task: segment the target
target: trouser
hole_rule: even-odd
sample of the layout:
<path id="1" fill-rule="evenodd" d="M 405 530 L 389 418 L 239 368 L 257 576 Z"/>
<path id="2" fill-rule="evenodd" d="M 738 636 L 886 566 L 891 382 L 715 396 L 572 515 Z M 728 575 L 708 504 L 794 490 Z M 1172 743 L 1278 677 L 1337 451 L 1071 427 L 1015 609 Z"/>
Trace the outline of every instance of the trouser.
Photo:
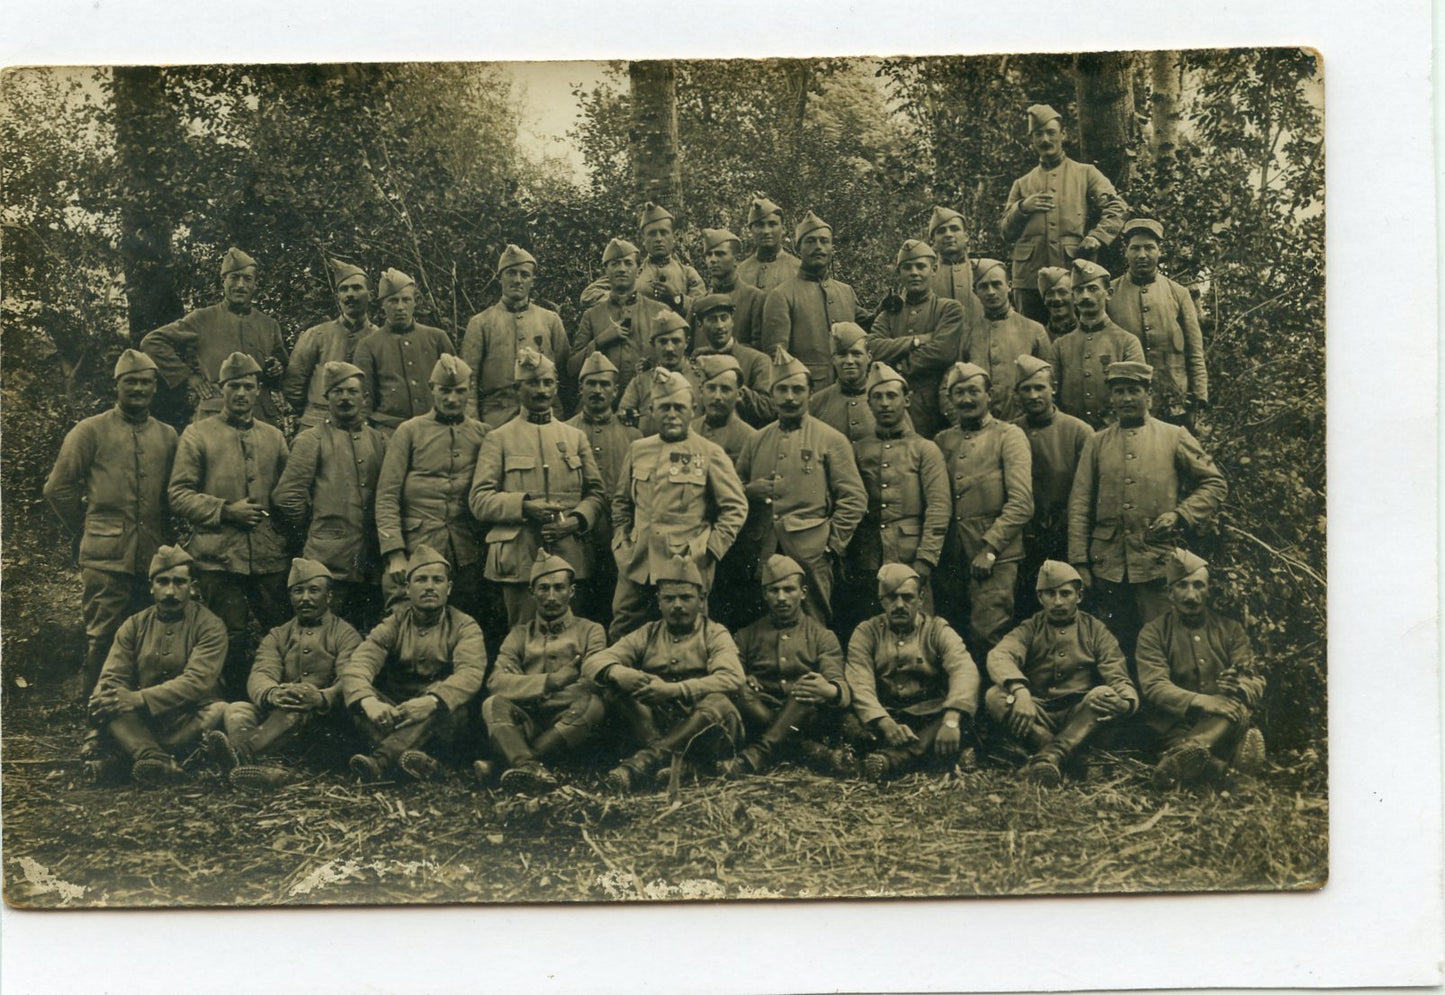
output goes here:
<path id="1" fill-rule="evenodd" d="M 610 549 L 604 544 L 596 544 L 593 548 L 592 562 L 588 577 L 576 579 L 577 591 L 573 608 L 577 617 L 597 621 L 605 626 L 610 622 L 612 601 L 615 594 L 618 571 Z"/>
<path id="2" fill-rule="evenodd" d="M 481 713 L 493 754 L 509 768 L 581 746 L 600 725 L 605 713 L 603 701 L 596 689 L 587 682 L 577 681 L 535 702 L 520 703 L 498 695 L 490 695 L 482 702 Z"/>
<path id="3" fill-rule="evenodd" d="M 150 601 L 148 579 L 142 575 L 83 568 L 81 574 L 83 587 L 82 606 L 87 646 L 82 668 L 82 698 L 87 699 L 94 688 L 118 628 L 125 619 L 144 608 Z"/>
<path id="4" fill-rule="evenodd" d="M 467 731 L 470 715 L 468 707 L 452 710 L 439 707 L 427 719 L 394 729 L 377 725 L 358 709 L 353 710 L 355 724 L 372 746 L 372 755 L 383 768 L 394 764 L 403 752 L 423 749 L 435 740 L 450 746 L 457 743 Z M 385 704 L 397 704 L 386 696 L 377 694 Z"/>
<path id="5" fill-rule="evenodd" d="M 227 630 L 228 646 L 222 674 L 224 689 L 230 698 L 244 700 L 246 683 L 255 649 L 250 640 L 249 620 L 253 613 L 264 633 L 281 624 L 290 614 L 285 572 L 247 574 L 219 571 L 199 571 L 196 575 L 197 587 L 206 606 L 220 618 Z"/>
<path id="6" fill-rule="evenodd" d="M 1094 612 L 1116 638 L 1129 663 L 1132 677 L 1134 673 L 1134 653 L 1138 635 L 1143 625 L 1168 611 L 1170 606 L 1165 580 L 1161 578 L 1142 583 L 1112 582 L 1095 577 L 1092 597 Z"/>
<path id="7" fill-rule="evenodd" d="M 330 607 L 332 612 L 352 625 L 360 633 L 364 635 L 379 622 L 383 612 L 382 588 L 379 581 L 347 581 L 337 580 L 332 582 Z"/>
<path id="8" fill-rule="evenodd" d="M 746 685 L 731 697 L 740 714 L 746 727 L 755 737 L 743 752 L 751 760 L 755 770 L 761 770 L 773 760 L 785 746 L 808 734 L 816 735 L 826 723 L 826 717 L 836 717 L 837 712 L 826 712 L 817 705 L 804 703 L 790 697 L 758 690 Z"/>
<path id="9" fill-rule="evenodd" d="M 1049 314 L 1042 297 L 1038 290 L 1032 287 L 1015 287 L 1013 291 L 1013 299 L 1014 309 L 1025 317 L 1047 326 Z"/>
<path id="10" fill-rule="evenodd" d="M 536 606 L 528 584 L 498 582 L 502 595 L 509 629 L 528 622 L 535 616 Z"/>
<path id="11" fill-rule="evenodd" d="M 656 706 L 647 705 L 619 692 L 614 691 L 606 696 L 607 711 L 616 718 L 631 742 L 641 744 L 641 748 L 623 761 L 622 765 L 639 774 L 649 773 L 673 754 L 689 754 L 696 758 L 715 758 L 729 752 L 742 740 L 742 717 L 727 695 L 717 692 L 709 693 L 690 706 L 680 702 L 669 702 Z"/>
<path id="12" fill-rule="evenodd" d="M 993 733 L 1007 743 L 1013 743 L 1039 756 L 1047 755 L 1060 764 L 1069 759 L 1106 723 L 1080 699 L 1070 699 L 1054 705 L 1035 699 L 1036 708 L 1034 721 L 1023 737 L 1015 737 L 1006 724 L 1009 707 L 1006 703 L 1006 693 L 998 684 L 987 688 L 984 698 L 985 707 L 994 727 Z"/>
<path id="13" fill-rule="evenodd" d="M 278 751 L 296 740 L 303 729 L 311 723 L 315 713 L 289 710 L 279 708 L 266 710 L 249 702 L 230 702 L 226 707 L 224 724 L 226 733 L 243 762 L 249 763 L 262 756 Z"/>
<path id="14" fill-rule="evenodd" d="M 970 568 L 970 557 L 956 544 L 951 544 L 945 552 L 945 561 L 951 560 L 948 567 L 939 571 L 938 612 L 958 631 L 965 634 L 969 650 L 981 668 L 988 653 L 1009 630 L 1013 623 L 1013 612 L 1018 570 L 1018 562 L 995 562 L 991 574 L 987 578 L 975 579 Z M 965 599 L 959 599 L 959 592 L 963 592 Z"/>
<path id="15" fill-rule="evenodd" d="M 1237 722 L 1222 716 L 1205 716 L 1196 720 L 1183 720 L 1163 730 L 1155 730 L 1161 754 L 1188 742 L 1193 742 L 1211 751 L 1214 756 L 1227 761 L 1232 757 L 1234 749 L 1251 724 L 1251 714 L 1246 710 L 1244 718 Z"/>
<path id="16" fill-rule="evenodd" d="M 608 628 L 609 643 L 614 643 L 627 634 L 639 628 L 648 621 L 660 617 L 656 597 L 656 585 L 651 583 L 639 583 L 621 573 L 618 578 L 611 608 L 612 616 Z M 702 572 L 706 597 L 713 589 L 715 567 Z"/>
<path id="17" fill-rule="evenodd" d="M 900 746 L 889 746 L 876 736 L 852 715 L 844 725 L 844 734 L 861 748 L 882 754 L 888 762 L 890 773 L 897 773 L 923 766 L 926 760 L 934 754 L 934 745 L 944 720 L 942 712 L 920 715 L 904 711 L 889 712 L 889 716 L 896 722 L 913 730 L 917 737 L 914 741 Z M 959 718 L 964 735 L 960 743 L 968 744 L 968 717 L 964 715 Z"/>
<path id="18" fill-rule="evenodd" d="M 221 725 L 226 709 L 225 702 L 214 701 L 192 710 L 184 710 L 153 718 L 140 711 L 125 712 L 105 722 L 103 728 L 113 746 L 121 753 L 133 761 L 145 758 L 178 755 L 187 747 L 194 746 L 204 733 Z"/>

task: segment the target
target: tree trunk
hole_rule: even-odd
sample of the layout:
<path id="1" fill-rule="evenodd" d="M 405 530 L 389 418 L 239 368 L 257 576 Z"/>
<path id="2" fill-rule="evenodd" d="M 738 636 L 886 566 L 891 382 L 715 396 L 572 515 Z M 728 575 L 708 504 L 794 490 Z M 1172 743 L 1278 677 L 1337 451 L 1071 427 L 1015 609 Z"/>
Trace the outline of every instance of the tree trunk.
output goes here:
<path id="1" fill-rule="evenodd" d="M 1181 121 L 1182 62 L 1178 51 L 1157 51 L 1149 54 L 1151 126 L 1150 155 L 1155 160 L 1174 153 L 1177 147 L 1179 126 Z"/>
<path id="2" fill-rule="evenodd" d="M 1075 84 L 1079 118 L 1080 160 L 1093 163 L 1121 190 L 1128 188 L 1132 172 L 1133 144 L 1137 134 L 1132 81 L 1132 57 L 1130 53 L 1109 52 L 1078 55 L 1075 60 Z"/>
<path id="3" fill-rule="evenodd" d="M 632 124 L 629 134 L 633 163 L 634 188 L 638 205 L 650 200 L 676 212 L 681 208 L 681 165 L 678 152 L 678 123 L 676 99 L 676 72 L 672 63 L 665 61 L 634 61 L 629 64 L 632 102 Z"/>
<path id="4" fill-rule="evenodd" d="M 145 333 L 180 316 L 182 309 L 172 255 L 172 235 L 178 208 L 166 188 L 170 156 L 182 145 L 183 137 L 179 120 L 166 97 L 162 69 L 151 67 L 118 67 L 113 70 L 113 89 L 116 154 L 121 173 L 120 207 L 121 223 L 120 247 L 128 306 L 128 323 L 131 339 L 138 342 Z"/>

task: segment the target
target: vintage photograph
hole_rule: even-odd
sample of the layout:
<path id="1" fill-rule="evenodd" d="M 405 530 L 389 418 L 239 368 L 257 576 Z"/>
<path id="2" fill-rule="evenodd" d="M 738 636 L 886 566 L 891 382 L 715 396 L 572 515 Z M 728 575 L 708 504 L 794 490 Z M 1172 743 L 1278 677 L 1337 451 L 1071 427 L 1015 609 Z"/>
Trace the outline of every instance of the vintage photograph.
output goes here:
<path id="1" fill-rule="evenodd" d="M 0 74 L 0 771 L 4 901 L 25 909 L 938 897 L 1316 890 L 1329 878 L 1326 580 L 1324 62 L 1304 47 L 863 58 L 11 68 Z"/>

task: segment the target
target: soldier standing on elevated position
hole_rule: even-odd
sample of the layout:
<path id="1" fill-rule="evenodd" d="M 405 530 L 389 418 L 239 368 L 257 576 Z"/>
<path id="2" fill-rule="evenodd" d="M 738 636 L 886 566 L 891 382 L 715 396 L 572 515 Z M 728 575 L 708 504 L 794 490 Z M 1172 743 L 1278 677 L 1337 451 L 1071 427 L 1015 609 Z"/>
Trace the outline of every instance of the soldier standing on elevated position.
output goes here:
<path id="1" fill-rule="evenodd" d="M 638 248 L 629 242 L 614 237 L 606 246 L 602 259 L 606 289 L 584 313 L 573 336 L 566 368 L 570 377 L 577 378 L 587 358 L 600 352 L 618 370 L 618 389 L 623 390 L 641 367 L 650 347 L 653 321 L 668 310 L 638 292 Z"/>
<path id="2" fill-rule="evenodd" d="M 297 341 L 282 381 L 282 393 L 293 411 L 300 412 L 299 430 L 321 425 L 329 415 L 325 374 L 327 364 L 335 362 L 351 364 L 357 347 L 362 339 L 379 330 L 370 320 L 371 289 L 367 276 L 361 268 L 332 258 L 329 262 L 339 317 L 306 329 Z"/>
<path id="3" fill-rule="evenodd" d="M 735 306 L 727 296 L 722 294 L 709 294 L 695 300 L 691 306 L 694 325 L 694 358 L 699 360 L 706 355 L 726 356 L 736 361 L 739 372 L 739 414 L 751 426 L 760 427 L 775 419 L 770 397 L 771 375 L 770 362 L 764 354 L 738 341 L 735 336 Z"/>
<path id="4" fill-rule="evenodd" d="M 1075 260 L 1071 282 L 1071 294 L 1078 321 L 1076 328 L 1054 343 L 1055 361 L 1060 389 L 1058 404 L 1063 411 L 1086 422 L 1095 429 L 1103 427 L 1111 416 L 1105 372 L 1113 362 L 1144 362 L 1144 354 L 1136 336 L 1110 321 L 1106 310 L 1109 294 L 1109 276 L 1103 268 L 1087 260 Z"/>
<path id="5" fill-rule="evenodd" d="M 664 370 L 681 376 L 693 389 L 694 409 L 688 413 L 688 420 L 701 414 L 700 374 L 687 352 L 687 325 L 682 316 L 674 312 L 662 312 L 652 324 L 652 351 L 655 362 L 653 370 Z M 657 434 L 658 420 L 652 392 L 656 380 L 648 373 L 633 378 L 624 390 L 619 411 L 626 422 L 637 426 L 643 437 Z"/>
<path id="6" fill-rule="evenodd" d="M 874 435 L 875 425 L 865 389 L 872 358 L 868 348 L 865 329 L 853 322 L 840 322 L 833 325 L 830 334 L 835 382 L 812 394 L 809 401 L 809 414 L 844 435 L 851 442 L 855 444 Z"/>
<path id="7" fill-rule="evenodd" d="M 770 291 L 765 302 L 760 348 L 769 351 L 781 346 L 797 356 L 809 372 L 811 390 L 818 390 L 833 382 L 830 332 L 834 323 L 857 321 L 857 302 L 852 286 L 829 277 L 834 250 L 832 227 L 809 211 L 795 227 L 795 243 L 803 258 L 796 276 Z"/>
<path id="8" fill-rule="evenodd" d="M 1072 293 L 1072 284 L 1069 270 L 1062 267 L 1043 267 L 1038 271 L 1037 284 L 1047 316 L 1045 329 L 1050 341 L 1057 347 L 1058 340 L 1079 326 Z"/>
<path id="9" fill-rule="evenodd" d="M 639 216 L 639 240 L 647 256 L 639 268 L 638 285 L 642 293 L 680 314 L 686 314 L 688 302 L 706 292 L 705 284 L 696 269 L 681 260 L 676 249 L 675 217 L 670 211 L 649 201 L 644 204 Z"/>
<path id="10" fill-rule="evenodd" d="M 755 195 L 749 206 L 746 218 L 755 251 L 738 265 L 738 279 L 761 290 L 764 295 L 796 276 L 800 266 L 800 259 L 782 247 L 783 231 L 782 208 L 760 193 Z"/>
<path id="11" fill-rule="evenodd" d="M 1012 274 L 1018 309 L 1028 317 L 1042 323 L 1048 316 L 1035 289 L 1039 269 L 1046 266 L 1070 266 L 1076 255 L 1091 259 L 1118 235 L 1127 206 L 1109 181 L 1096 167 L 1071 160 L 1063 151 L 1065 133 L 1060 115 L 1047 105 L 1032 105 L 1027 112 L 1030 142 L 1038 158 L 1038 166 L 1012 183 L 1000 225 L 1003 241 L 1012 245 Z"/>
<path id="12" fill-rule="evenodd" d="M 937 254 L 937 266 L 932 274 L 931 287 L 939 297 L 958 301 L 963 309 L 965 324 L 970 326 L 982 320 L 983 308 L 973 289 L 974 269 L 968 254 L 968 240 L 962 215 L 950 208 L 934 206 L 928 224 L 928 240 Z"/>
<path id="13" fill-rule="evenodd" d="M 426 376 L 442 355 L 456 355 L 450 336 L 440 329 L 414 322 L 417 288 L 411 277 L 395 269 L 388 269 L 380 276 L 378 295 L 385 318 L 384 327 L 364 337 L 355 349 L 354 364 L 363 370 L 370 393 L 369 402 L 371 423 L 389 433 L 395 430 L 401 423 L 431 410 L 433 400 Z"/>
<path id="14" fill-rule="evenodd" d="M 708 280 L 707 294 L 689 300 L 687 317 L 694 330 L 694 348 L 702 344 L 699 321 L 703 316 L 696 307 L 701 299 L 719 296 L 726 298 L 732 305 L 730 312 L 731 334 L 741 345 L 753 347 L 757 342 L 762 322 L 762 310 L 767 291 L 739 279 L 737 269 L 741 244 L 738 236 L 725 229 L 703 229 L 705 264 Z"/>

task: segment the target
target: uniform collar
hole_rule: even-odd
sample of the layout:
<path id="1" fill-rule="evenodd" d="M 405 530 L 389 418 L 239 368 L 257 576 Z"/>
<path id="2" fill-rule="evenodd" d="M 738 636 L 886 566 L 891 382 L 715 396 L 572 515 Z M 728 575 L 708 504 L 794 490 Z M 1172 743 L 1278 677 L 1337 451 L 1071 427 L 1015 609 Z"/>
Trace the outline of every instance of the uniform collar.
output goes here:
<path id="1" fill-rule="evenodd" d="M 1076 326 L 1086 333 L 1091 334 L 1099 332 L 1105 329 L 1109 322 L 1107 316 L 1101 315 L 1096 324 L 1090 325 L 1085 325 L 1081 318 Z"/>
<path id="2" fill-rule="evenodd" d="M 253 309 L 253 304 L 248 304 L 241 306 L 232 305 L 229 301 L 225 301 L 223 305 L 228 312 L 241 317 L 248 316 Z"/>
<path id="3" fill-rule="evenodd" d="M 433 407 L 433 415 L 436 421 L 441 424 L 451 426 L 460 424 L 465 419 L 465 413 L 452 417 L 444 416 Z"/>
<path id="4" fill-rule="evenodd" d="M 625 295 L 620 295 L 615 291 L 609 291 L 609 300 L 613 303 L 620 306 L 631 306 L 636 302 L 637 296 L 636 288 Z"/>
<path id="5" fill-rule="evenodd" d="M 522 412 L 526 421 L 533 424 L 542 425 L 548 424 L 553 421 L 551 409 L 541 412 L 534 412 L 524 409 Z"/>
<path id="6" fill-rule="evenodd" d="M 902 438 L 908 434 L 908 426 L 906 420 L 898 425 L 895 429 L 889 430 L 884 429 L 881 425 L 877 425 L 875 420 L 875 433 L 878 438 L 884 440 L 894 440 Z"/>
<path id="7" fill-rule="evenodd" d="M 582 418 L 584 423 L 591 425 L 606 425 L 611 424 L 614 420 L 614 412 L 610 409 L 603 415 L 599 417 L 595 417 L 584 408 L 582 412 Z"/>
<path id="8" fill-rule="evenodd" d="M 149 409 L 145 410 L 138 418 L 128 416 L 118 402 L 113 409 L 118 417 L 123 421 L 134 426 L 143 426 L 148 423 L 151 417 Z"/>
<path id="9" fill-rule="evenodd" d="M 222 412 L 225 423 L 238 430 L 243 431 L 251 429 L 255 424 L 255 418 L 254 413 L 250 418 L 243 421 L 227 411 Z"/>
<path id="10" fill-rule="evenodd" d="M 529 297 L 523 301 L 520 305 L 512 305 L 504 300 L 498 300 L 505 311 L 512 313 L 521 313 L 526 311 L 533 305 Z"/>
<path id="11" fill-rule="evenodd" d="M 986 409 L 977 427 L 973 428 L 967 427 L 960 420 L 959 429 L 966 433 L 971 433 L 983 431 L 992 423 L 993 419 L 991 413 Z"/>
<path id="12" fill-rule="evenodd" d="M 806 281 L 820 283 L 826 283 L 829 278 L 827 270 L 820 274 L 814 274 L 800 266 L 798 273 L 798 277 Z"/>
<path id="13" fill-rule="evenodd" d="M 995 322 L 1006 320 L 1011 314 L 1013 310 L 1011 304 L 1006 303 L 1000 312 L 996 314 L 990 313 L 985 309 L 985 315 L 988 320 Z"/>
<path id="14" fill-rule="evenodd" d="M 1038 428 L 1046 427 L 1050 425 L 1054 422 L 1057 409 L 1052 403 L 1046 412 L 1043 416 L 1036 418 L 1029 414 L 1025 414 L 1025 422 L 1027 426 Z"/>
<path id="15" fill-rule="evenodd" d="M 365 331 L 370 324 L 368 316 L 364 314 L 354 322 L 343 315 L 338 315 L 337 324 L 348 331 L 355 332 Z"/>
<path id="16" fill-rule="evenodd" d="M 917 306 L 926 302 L 933 294 L 931 290 L 927 289 L 917 292 L 916 298 L 911 292 L 904 295 L 905 303 L 910 306 Z"/>
<path id="17" fill-rule="evenodd" d="M 561 635 L 572 625 L 575 620 L 570 608 L 566 613 L 554 621 L 550 622 L 544 620 L 538 615 L 533 617 L 533 623 L 538 634 L 553 635 Z"/>

